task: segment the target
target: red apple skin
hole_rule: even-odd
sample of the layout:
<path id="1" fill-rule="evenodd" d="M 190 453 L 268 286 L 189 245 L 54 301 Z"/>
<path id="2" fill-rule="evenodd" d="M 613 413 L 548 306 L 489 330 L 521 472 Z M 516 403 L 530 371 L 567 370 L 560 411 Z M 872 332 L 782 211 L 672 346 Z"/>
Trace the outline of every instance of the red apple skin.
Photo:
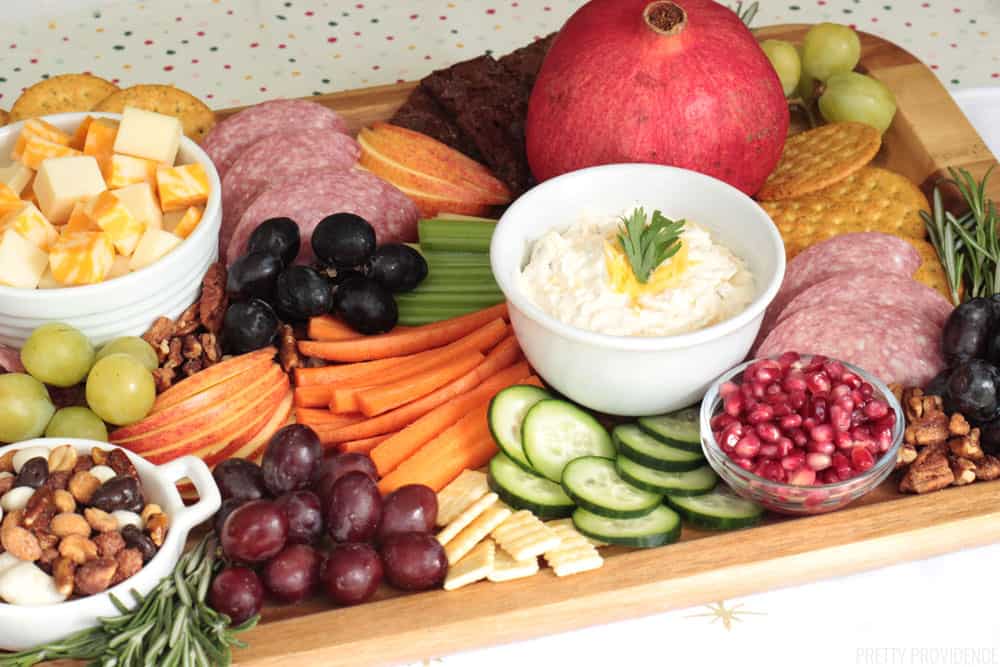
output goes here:
<path id="1" fill-rule="evenodd" d="M 526 124 L 526 152 L 532 172 L 539 182 L 579 168 L 612 163 L 656 163 L 691 169 L 720 179 L 751 195 L 759 189 L 778 162 L 788 130 L 789 112 L 777 74 L 747 27 L 724 4 L 709 0 L 674 0 L 673 4 L 648 0 L 592 0 L 579 9 L 562 28 L 545 59 L 531 96 Z M 677 33 L 667 34 L 654 30 L 645 19 L 647 6 L 668 4 L 681 8 L 687 17 Z"/>

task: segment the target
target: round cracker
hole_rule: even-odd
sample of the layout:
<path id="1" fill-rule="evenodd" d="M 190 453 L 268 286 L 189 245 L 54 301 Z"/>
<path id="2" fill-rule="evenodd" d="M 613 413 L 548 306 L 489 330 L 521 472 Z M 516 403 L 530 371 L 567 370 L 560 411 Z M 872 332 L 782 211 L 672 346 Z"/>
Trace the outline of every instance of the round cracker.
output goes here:
<path id="1" fill-rule="evenodd" d="M 915 183 L 901 174 L 879 167 L 869 165 L 857 171 L 838 182 L 811 195 L 825 198 L 858 202 L 864 202 L 877 206 L 883 206 L 885 201 L 895 201 L 914 211 L 931 211 L 928 199 Z"/>
<path id="2" fill-rule="evenodd" d="M 198 98 L 183 90 L 172 86 L 140 84 L 115 92 L 97 104 L 94 110 L 121 114 L 126 105 L 177 117 L 181 120 L 186 136 L 200 142 L 215 124 L 215 113 Z"/>
<path id="3" fill-rule="evenodd" d="M 759 200 L 778 200 L 798 197 L 816 192 L 840 181 L 867 165 L 875 157 L 881 145 L 881 134 L 875 129 L 862 123 L 846 122 L 828 124 L 788 138 L 778 165 L 757 194 Z"/>
<path id="4" fill-rule="evenodd" d="M 116 85 L 102 78 L 89 74 L 62 74 L 39 81 L 25 90 L 12 106 L 9 119 L 11 123 L 35 117 L 59 113 L 90 111 L 103 99 L 119 90 Z"/>
<path id="5" fill-rule="evenodd" d="M 0 109 L 0 126 L 6 125 L 9 120 L 9 114 L 5 109 Z"/>
<path id="6" fill-rule="evenodd" d="M 830 228 L 840 230 L 839 233 L 866 231 L 876 231 L 903 237 L 922 238 L 926 237 L 926 228 L 918 211 L 892 200 L 882 199 L 873 202 L 840 200 L 834 200 L 813 196 L 793 199 L 760 203 L 786 239 L 790 236 L 799 237 L 810 242 L 815 242 L 822 231 Z"/>
<path id="7" fill-rule="evenodd" d="M 935 248 L 929 241 L 908 238 L 904 239 L 917 250 L 921 257 L 922 263 L 914 274 L 913 279 L 942 293 L 951 302 L 951 294 L 946 272 Z M 965 290 L 960 286 L 959 294 L 961 297 Z"/>

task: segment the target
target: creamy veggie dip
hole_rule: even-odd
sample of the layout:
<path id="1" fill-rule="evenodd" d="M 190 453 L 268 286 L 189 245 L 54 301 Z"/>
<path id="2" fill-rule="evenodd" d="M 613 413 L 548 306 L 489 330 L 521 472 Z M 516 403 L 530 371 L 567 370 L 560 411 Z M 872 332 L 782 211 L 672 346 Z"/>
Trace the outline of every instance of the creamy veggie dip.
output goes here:
<path id="1" fill-rule="evenodd" d="M 695 331 L 728 319 L 745 309 L 754 298 L 754 281 L 744 262 L 727 248 L 713 241 L 708 229 L 687 220 L 684 225 L 679 252 L 656 267 L 646 284 L 638 283 L 631 271 L 617 239 L 621 217 L 585 220 L 566 229 L 550 231 L 533 244 L 528 262 L 518 277 L 521 288 L 535 305 L 562 322 L 579 328 L 604 334 L 630 336 L 669 336 Z"/>

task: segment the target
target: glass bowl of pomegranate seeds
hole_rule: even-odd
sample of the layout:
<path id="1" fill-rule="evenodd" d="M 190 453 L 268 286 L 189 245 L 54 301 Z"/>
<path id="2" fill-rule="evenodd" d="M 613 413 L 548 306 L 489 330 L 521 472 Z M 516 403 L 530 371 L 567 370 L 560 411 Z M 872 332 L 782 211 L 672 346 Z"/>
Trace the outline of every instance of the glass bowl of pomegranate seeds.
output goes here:
<path id="1" fill-rule="evenodd" d="M 856 366 L 821 356 L 787 352 L 777 357 L 753 360 L 737 366 L 718 379 L 709 389 L 702 403 L 700 417 L 703 448 L 711 467 L 740 495 L 755 501 L 773 511 L 786 514 L 815 514 L 839 509 L 877 487 L 894 469 L 903 437 L 904 417 L 898 401 L 881 381 Z"/>

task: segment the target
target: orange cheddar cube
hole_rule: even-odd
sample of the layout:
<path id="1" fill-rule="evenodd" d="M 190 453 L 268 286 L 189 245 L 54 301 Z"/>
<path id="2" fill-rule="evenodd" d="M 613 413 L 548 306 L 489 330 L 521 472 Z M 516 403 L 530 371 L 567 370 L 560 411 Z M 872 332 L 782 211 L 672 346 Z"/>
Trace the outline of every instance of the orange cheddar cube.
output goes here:
<path id="1" fill-rule="evenodd" d="M 99 118 L 94 120 L 89 124 L 83 148 L 83 154 L 95 157 L 103 174 L 108 169 L 108 165 L 114 152 L 113 148 L 119 125 L 110 119 Z"/>
<path id="2" fill-rule="evenodd" d="M 8 187 L 13 190 L 14 194 L 20 196 L 34 176 L 34 172 L 22 163 L 18 162 L 14 162 L 6 166 L 0 167 L 0 183 Z"/>
<path id="3" fill-rule="evenodd" d="M 209 193 L 209 187 L 208 176 L 203 166 L 199 162 L 172 167 L 160 167 L 157 172 L 157 181 L 161 207 L 164 212 L 179 210 L 194 206 L 204 205 L 207 201 Z"/>
<path id="4" fill-rule="evenodd" d="M 191 206 L 184 210 L 177 210 L 163 215 L 163 228 L 168 231 L 180 237 L 185 239 L 192 233 L 199 223 L 203 214 L 203 207 L 197 206 Z"/>
<path id="5" fill-rule="evenodd" d="M 30 139 L 34 138 L 64 146 L 69 146 L 71 142 L 71 136 L 51 124 L 39 118 L 32 118 L 26 120 L 11 155 L 12 159 L 21 160 L 24 152 Z"/>
<path id="6" fill-rule="evenodd" d="M 85 212 L 110 239 L 114 246 L 120 254 L 127 256 L 131 255 L 143 234 L 145 226 L 133 216 L 130 210 L 110 191 L 104 191 L 88 203 Z"/>
<path id="7" fill-rule="evenodd" d="M 37 170 L 45 159 L 75 156 L 81 155 L 80 152 L 66 145 L 50 141 L 41 137 L 29 136 L 26 142 L 20 160 L 29 168 Z"/>
<path id="8" fill-rule="evenodd" d="M 121 188 L 133 184 L 146 182 L 151 184 L 155 184 L 158 164 L 150 160 L 119 154 L 112 154 L 102 167 L 105 180 L 109 189 Z"/>
<path id="9" fill-rule="evenodd" d="M 111 269 L 115 256 L 115 250 L 110 236 L 103 232 L 72 232 L 61 236 L 51 247 L 49 255 L 49 265 L 56 281 L 63 285 L 82 285 L 98 283 L 104 280 Z"/>
<path id="10" fill-rule="evenodd" d="M 24 200 L 38 205 L 38 199 L 35 193 L 34 188 L 36 176 L 33 176 L 22 191 L 21 198 Z"/>
<path id="11" fill-rule="evenodd" d="M 24 203 L 13 189 L 4 183 L 0 182 L 0 219 L 12 212 L 19 209 Z"/>
<path id="12" fill-rule="evenodd" d="M 87 116 L 78 126 L 71 138 L 68 145 L 73 148 L 82 151 L 84 148 L 86 139 L 90 126 L 95 119 L 93 116 Z"/>
<path id="13" fill-rule="evenodd" d="M 58 239 L 59 233 L 38 209 L 35 205 L 29 202 L 22 202 L 21 206 L 0 219 L 0 230 L 12 229 L 43 251 L 47 251 L 53 242 Z"/>
<path id="14" fill-rule="evenodd" d="M 66 233 L 80 231 L 101 231 L 100 227 L 86 214 L 87 204 L 79 200 L 74 205 L 68 220 L 62 228 L 62 233 Z"/>

